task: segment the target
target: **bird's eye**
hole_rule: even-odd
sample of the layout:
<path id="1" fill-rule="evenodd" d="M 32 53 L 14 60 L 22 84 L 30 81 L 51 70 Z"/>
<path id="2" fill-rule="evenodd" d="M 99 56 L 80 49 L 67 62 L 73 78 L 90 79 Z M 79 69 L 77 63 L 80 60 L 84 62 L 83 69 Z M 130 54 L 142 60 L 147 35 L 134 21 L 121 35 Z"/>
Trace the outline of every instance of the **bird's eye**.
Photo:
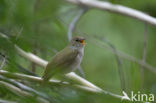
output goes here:
<path id="1" fill-rule="evenodd" d="M 78 42 L 79 40 L 78 39 L 74 40 Z"/>

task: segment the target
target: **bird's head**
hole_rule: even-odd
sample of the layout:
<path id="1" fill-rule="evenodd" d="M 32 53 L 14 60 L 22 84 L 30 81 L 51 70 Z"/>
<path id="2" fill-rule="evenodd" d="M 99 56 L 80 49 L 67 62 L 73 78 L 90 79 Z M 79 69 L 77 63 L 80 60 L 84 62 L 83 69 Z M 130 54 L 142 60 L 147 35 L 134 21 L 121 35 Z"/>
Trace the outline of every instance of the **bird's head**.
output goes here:
<path id="1" fill-rule="evenodd" d="M 80 36 L 76 36 L 74 37 L 73 37 L 70 43 L 71 45 L 75 47 L 80 48 L 84 47 L 86 43 L 85 42 L 85 38 Z"/>

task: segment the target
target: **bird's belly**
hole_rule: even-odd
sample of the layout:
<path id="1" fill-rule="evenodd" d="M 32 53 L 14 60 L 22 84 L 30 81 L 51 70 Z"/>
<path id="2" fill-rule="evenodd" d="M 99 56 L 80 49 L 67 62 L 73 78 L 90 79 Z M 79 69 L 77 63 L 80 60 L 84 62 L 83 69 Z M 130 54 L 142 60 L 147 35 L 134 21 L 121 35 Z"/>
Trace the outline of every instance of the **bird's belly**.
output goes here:
<path id="1" fill-rule="evenodd" d="M 82 61 L 82 57 L 79 55 L 74 59 L 76 60 L 74 60 L 66 67 L 63 69 L 65 70 L 64 73 L 68 73 L 74 71 L 76 69 L 77 69 L 81 62 Z"/>

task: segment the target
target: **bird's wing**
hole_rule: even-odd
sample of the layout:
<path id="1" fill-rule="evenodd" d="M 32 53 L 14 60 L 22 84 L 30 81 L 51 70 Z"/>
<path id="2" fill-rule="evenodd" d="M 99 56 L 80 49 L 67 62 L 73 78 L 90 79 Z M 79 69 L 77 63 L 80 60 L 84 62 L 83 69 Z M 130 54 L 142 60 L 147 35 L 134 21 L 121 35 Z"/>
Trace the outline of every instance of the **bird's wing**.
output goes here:
<path id="1" fill-rule="evenodd" d="M 65 68 L 66 66 L 67 68 L 69 64 L 70 65 L 74 60 L 78 54 L 78 51 L 74 49 L 68 47 L 64 49 L 56 54 L 48 64 L 45 70 L 44 74 L 42 78 L 43 78 L 43 81 L 47 81 L 57 72 L 61 71 L 61 69 Z M 62 68 L 60 69 L 58 68 Z"/>

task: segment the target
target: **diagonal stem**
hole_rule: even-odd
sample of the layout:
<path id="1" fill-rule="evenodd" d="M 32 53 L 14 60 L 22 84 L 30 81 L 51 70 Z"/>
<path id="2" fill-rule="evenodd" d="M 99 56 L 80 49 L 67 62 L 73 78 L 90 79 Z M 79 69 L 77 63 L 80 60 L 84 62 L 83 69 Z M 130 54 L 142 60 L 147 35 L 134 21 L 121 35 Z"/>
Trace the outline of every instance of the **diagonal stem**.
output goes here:
<path id="1" fill-rule="evenodd" d="M 145 23 L 145 27 L 144 31 L 145 29 L 144 34 L 143 48 L 142 61 L 143 64 L 147 63 L 146 62 L 147 46 L 147 42 L 148 34 L 148 25 L 149 24 Z M 141 79 L 141 88 L 143 88 L 144 82 L 144 67 L 145 66 L 141 65 L 141 73 L 140 71 L 141 75 L 140 73 L 141 77 L 140 76 Z"/>
<path id="2" fill-rule="evenodd" d="M 71 41 L 73 33 L 76 27 L 76 25 L 80 19 L 86 12 L 88 9 L 87 8 L 83 8 L 79 10 L 79 11 L 72 21 L 69 25 L 68 30 L 68 41 Z M 79 66 L 78 69 L 79 72 L 82 77 L 85 77 L 83 70 L 81 66 Z"/>

